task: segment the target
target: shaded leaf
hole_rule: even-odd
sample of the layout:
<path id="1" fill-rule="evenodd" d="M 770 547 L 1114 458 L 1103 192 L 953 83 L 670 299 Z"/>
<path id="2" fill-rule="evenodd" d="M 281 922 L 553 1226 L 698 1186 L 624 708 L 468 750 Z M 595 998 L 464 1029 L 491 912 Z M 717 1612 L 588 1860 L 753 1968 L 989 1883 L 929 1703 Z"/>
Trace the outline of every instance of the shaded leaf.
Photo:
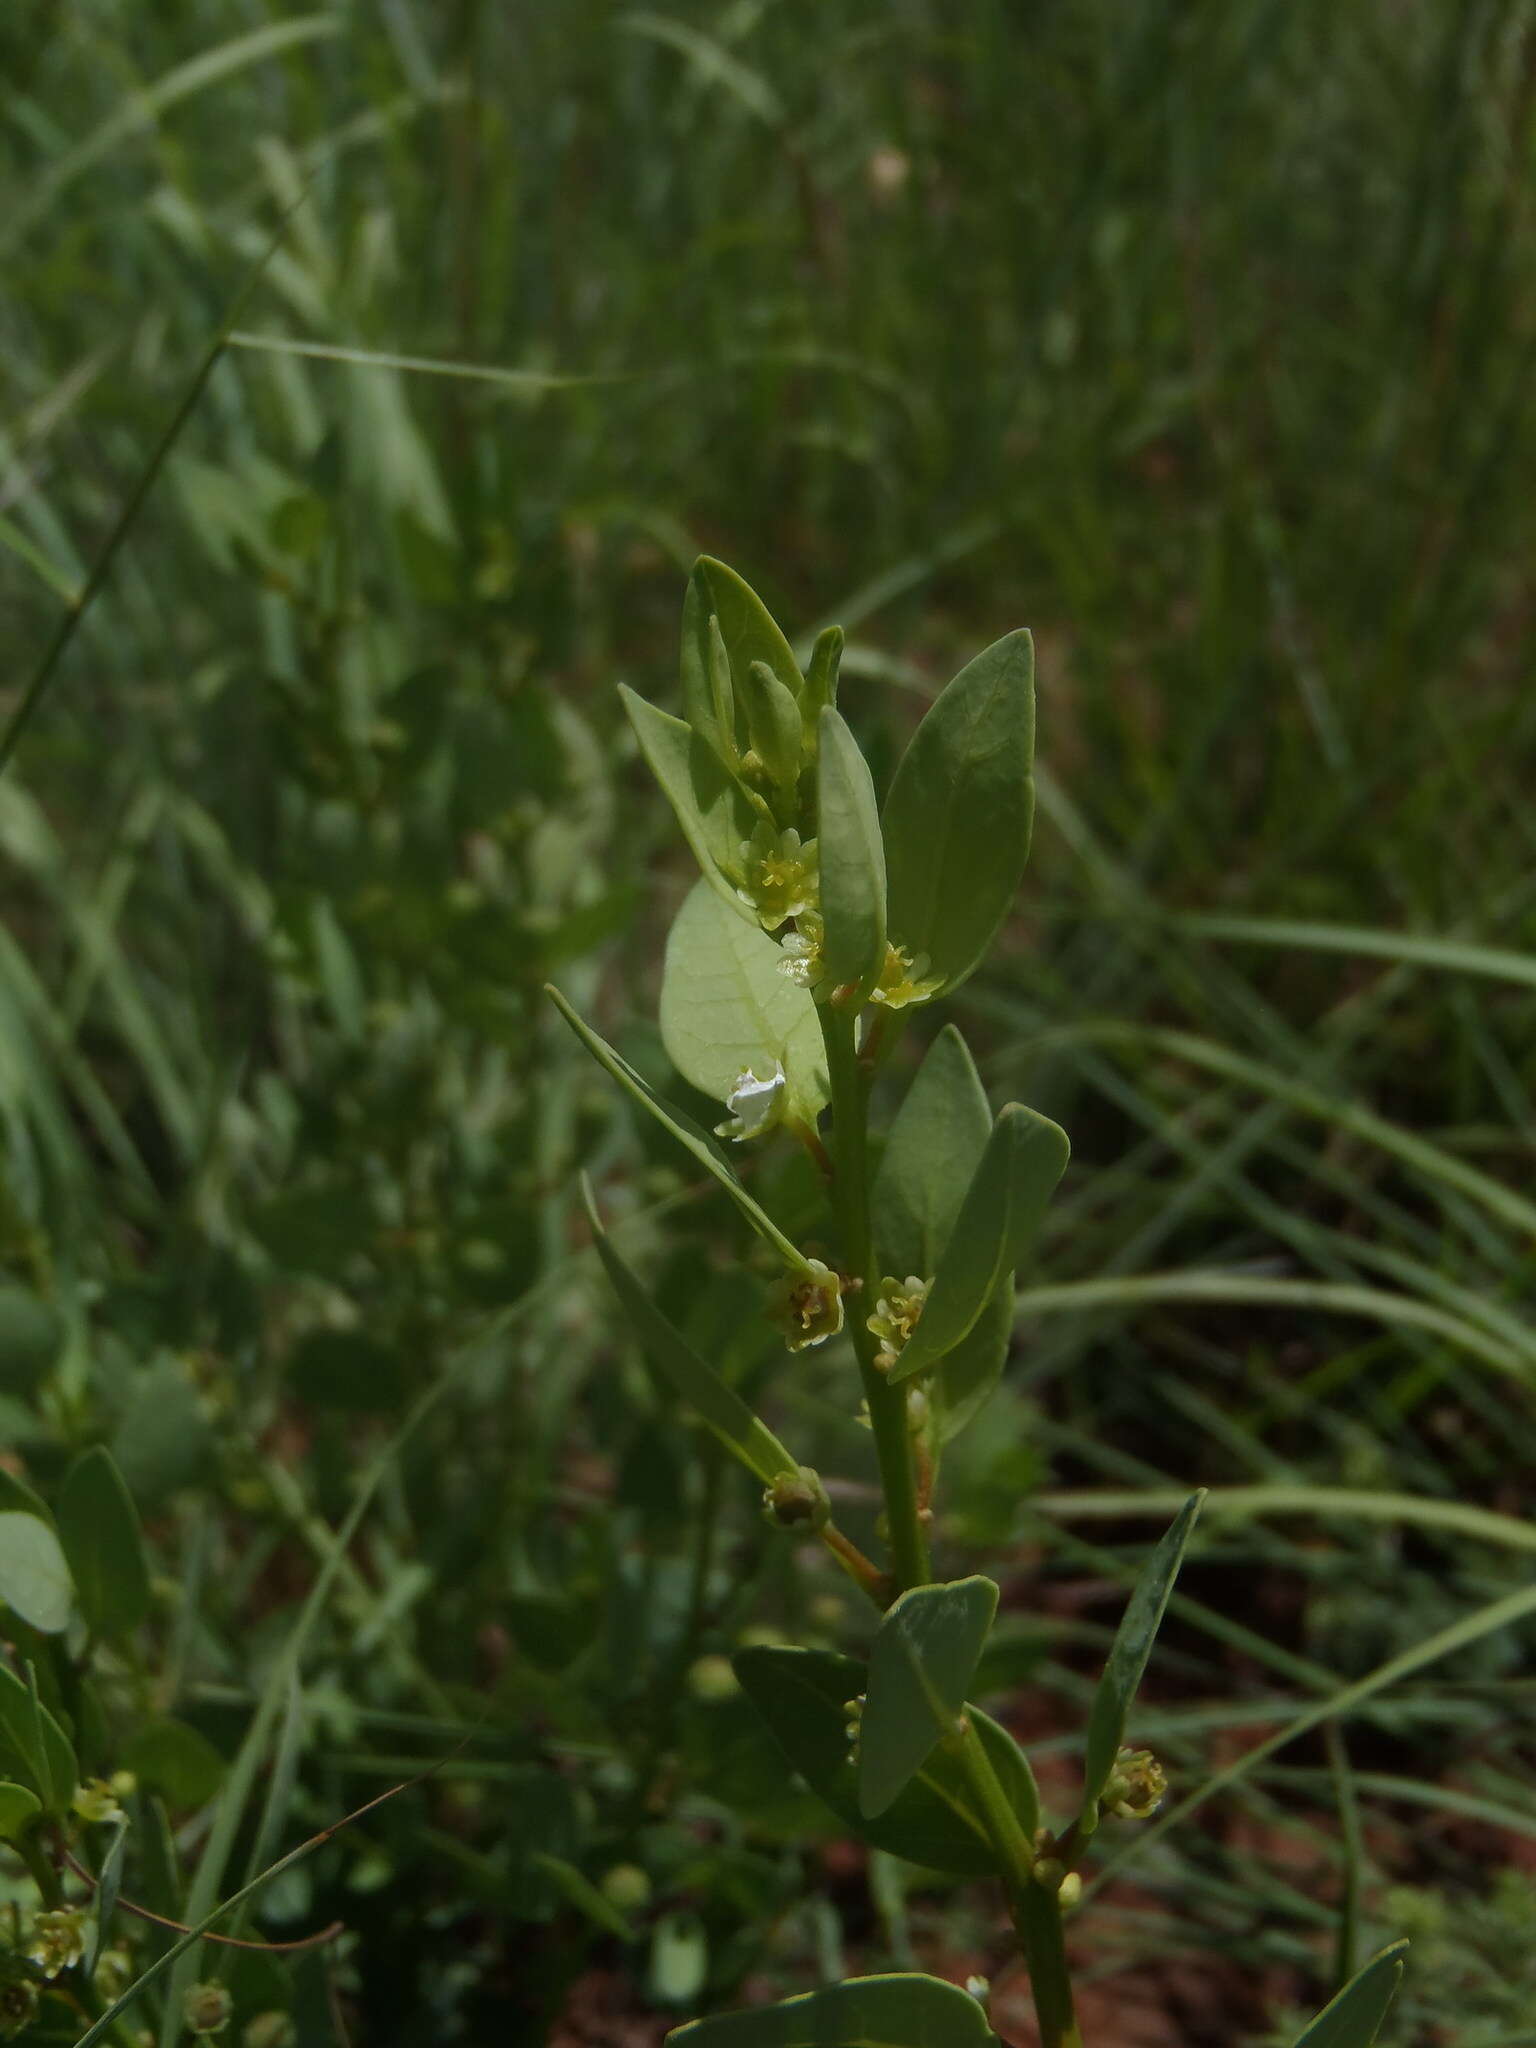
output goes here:
<path id="1" fill-rule="evenodd" d="M 32 1394 L 55 1362 L 63 1346 L 66 1326 L 55 1308 L 28 1290 L 10 1284 L 0 1286 L 0 1391 L 24 1398 Z"/>
<path id="2" fill-rule="evenodd" d="M 1022 629 L 999 640 L 966 665 L 933 702 L 899 763 L 883 812 L 890 874 L 890 929 L 892 937 L 914 954 L 927 954 L 930 969 L 950 988 L 970 974 L 984 957 L 1018 889 L 1028 855 L 1033 820 L 1034 666 L 1032 637 Z"/>
<path id="3" fill-rule="evenodd" d="M 904 1591 L 885 1613 L 871 1648 L 866 1699 L 859 1732 L 859 1803 L 865 1817 L 886 1812 L 941 1737 L 951 1732 L 962 1708 L 997 1607 L 998 1588 L 980 1575 L 945 1584 L 925 1585 Z"/>
<path id="4" fill-rule="evenodd" d="M 217 1793 L 227 1771 L 225 1759 L 198 1730 L 177 1719 L 166 1717 L 144 1721 L 131 1735 L 123 1755 L 123 1764 L 154 1789 L 161 1792 L 172 1810 L 184 1810 L 202 1806 Z"/>
<path id="5" fill-rule="evenodd" d="M 1400 1982 L 1408 1941 L 1400 1940 L 1383 1949 L 1364 1966 L 1297 2038 L 1294 2048 L 1371 2048 Z"/>
<path id="6" fill-rule="evenodd" d="M 25 1786 L 14 1782 L 0 1782 L 0 1841 L 16 1841 L 43 1810 L 37 1795 Z"/>
<path id="7" fill-rule="evenodd" d="M 872 1819 L 860 1812 L 856 1768 L 849 1756 L 847 1704 L 867 1689 L 867 1669 L 861 1662 L 826 1651 L 774 1646 L 754 1646 L 738 1652 L 732 1661 L 740 1683 L 790 1765 L 849 1831 L 873 1846 L 929 1868 L 959 1875 L 995 1874 L 996 1858 L 983 1823 L 972 1807 L 968 1782 L 953 1757 L 936 1748 L 886 1812 Z M 1027 1760 L 1007 1732 L 977 1708 L 967 1709 L 1008 1798 L 1031 1837 L 1038 1823 L 1038 1795 Z"/>
<path id="8" fill-rule="evenodd" d="M 635 1929 L 620 1911 L 577 1867 L 564 1859 L 536 1850 L 529 1858 L 531 1864 L 544 1872 L 567 1901 L 596 1925 L 626 1943 L 636 1940 Z"/>
<path id="9" fill-rule="evenodd" d="M 759 597 L 737 573 L 715 557 L 700 556 L 690 578 L 690 594 L 706 614 L 716 617 L 737 688 L 755 660 L 764 663 L 798 699 L 804 689 L 804 680 L 787 639 Z"/>
<path id="10" fill-rule="evenodd" d="M 6 1666 L 0 1664 L 0 1774 L 16 1779 L 36 1794 L 46 1813 L 61 1818 L 68 1810 L 79 1778 L 74 1748 L 57 1721 L 37 1697 L 35 1685 L 26 1683 Z"/>
<path id="11" fill-rule="evenodd" d="M 993 1118 L 976 1067 L 958 1029 L 950 1023 L 934 1038 L 895 1116 L 873 1184 L 871 1199 L 875 1238 L 882 1271 L 932 1277 L 958 1217 L 966 1193 L 992 1131 Z"/>
<path id="12" fill-rule="evenodd" d="M 86 1623 L 94 1634 L 109 1638 L 129 1633 L 145 1619 L 150 1609 L 150 1581 L 137 1512 L 115 1461 L 105 1447 L 97 1446 L 77 1458 L 66 1476 L 57 1508 L 60 1532 Z"/>
<path id="13" fill-rule="evenodd" d="M 1205 1496 L 1203 1489 L 1192 1495 L 1154 1550 L 1142 1572 L 1124 1614 L 1091 1707 L 1086 1741 L 1084 1800 L 1078 1827 L 1087 1835 L 1097 1826 L 1099 1802 L 1115 1763 L 1133 1705 L 1186 1548 Z"/>
<path id="14" fill-rule="evenodd" d="M 999 2048 L 982 2005 L 965 1991 L 942 1980 L 913 1973 L 896 1973 L 846 1981 L 766 2007 L 697 2020 L 667 2034 L 667 2043 L 688 2044 L 688 2048 Z"/>
<path id="15" fill-rule="evenodd" d="M 120 1890 L 128 1829 L 126 1819 L 120 1819 L 113 1824 L 111 1840 L 99 1872 L 85 1960 L 85 1973 L 92 1973 L 110 1939 L 111 1927 Z"/>

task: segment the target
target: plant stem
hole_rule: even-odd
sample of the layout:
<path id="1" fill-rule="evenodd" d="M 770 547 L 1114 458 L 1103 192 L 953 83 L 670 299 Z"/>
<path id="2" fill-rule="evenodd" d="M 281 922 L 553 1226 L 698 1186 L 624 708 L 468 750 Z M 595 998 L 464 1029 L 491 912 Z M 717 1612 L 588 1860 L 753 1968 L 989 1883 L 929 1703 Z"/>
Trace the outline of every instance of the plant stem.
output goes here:
<path id="1" fill-rule="evenodd" d="M 1062 1931 L 1061 1909 L 1054 1888 L 1039 1881 L 1034 1874 L 1035 1853 L 972 1723 L 963 1715 L 951 1743 L 966 1775 L 1003 1869 L 1012 1920 L 1027 1964 L 1043 2048 L 1083 2048 L 1076 2021 Z"/>
<path id="2" fill-rule="evenodd" d="M 832 1190 L 846 1273 L 862 1287 L 848 1322 L 868 1406 L 881 1478 L 896 1592 L 930 1581 L 926 1523 L 918 1501 L 917 1477 L 904 1388 L 890 1385 L 874 1363 L 878 1348 L 861 1305 L 873 1301 L 880 1277 L 874 1265 L 870 1223 L 867 1127 L 869 1071 L 858 1059 L 855 1040 L 856 1018 L 852 1012 L 824 1004 L 820 1010 L 832 1095 L 834 1171 Z"/>

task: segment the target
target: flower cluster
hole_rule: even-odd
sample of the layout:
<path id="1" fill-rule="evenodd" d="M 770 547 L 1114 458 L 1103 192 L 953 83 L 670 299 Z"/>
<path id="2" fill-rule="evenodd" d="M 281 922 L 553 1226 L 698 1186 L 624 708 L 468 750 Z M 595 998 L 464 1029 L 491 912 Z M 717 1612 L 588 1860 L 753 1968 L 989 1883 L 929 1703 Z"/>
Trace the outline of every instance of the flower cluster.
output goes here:
<path id="1" fill-rule="evenodd" d="M 744 881 L 737 888 L 738 897 L 755 912 L 764 931 L 774 932 L 791 918 L 799 918 L 817 909 L 819 878 L 816 840 L 803 841 L 794 827 L 779 833 L 765 823 L 759 823 L 751 840 L 740 845 Z"/>
<path id="2" fill-rule="evenodd" d="M 1150 1751 L 1121 1748 L 1100 1800 L 1100 1811 L 1122 1819 L 1140 1820 L 1151 1818 L 1166 1795 L 1167 1783 L 1164 1768 Z"/>
<path id="3" fill-rule="evenodd" d="M 925 954 L 912 955 L 902 946 L 890 941 L 886 948 L 885 958 L 878 980 L 870 995 L 870 1001 L 895 1010 L 928 1001 L 941 987 L 941 977 L 927 975 L 928 959 Z"/>
<path id="4" fill-rule="evenodd" d="M 82 1960 L 85 1949 L 86 1914 L 80 1907 L 66 1907 L 40 1911 L 34 1916 L 27 1952 L 28 1959 L 37 1965 L 44 1977 L 50 1981 Z"/>

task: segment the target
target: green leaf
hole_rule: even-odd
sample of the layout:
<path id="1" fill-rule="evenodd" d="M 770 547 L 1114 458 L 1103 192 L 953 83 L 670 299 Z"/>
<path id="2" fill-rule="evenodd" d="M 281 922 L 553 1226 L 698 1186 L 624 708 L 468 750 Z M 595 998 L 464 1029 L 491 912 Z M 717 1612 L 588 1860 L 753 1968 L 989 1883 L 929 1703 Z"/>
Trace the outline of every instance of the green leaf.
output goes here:
<path id="1" fill-rule="evenodd" d="M 1006 1276 L 1021 1260 L 1071 1153 L 1066 1134 L 1053 1121 L 1019 1104 L 1008 1104 L 1000 1113 L 966 1192 L 959 1215 L 939 1262 L 921 1319 L 889 1375 L 895 1382 L 932 1367 L 968 1335 Z"/>
<path id="2" fill-rule="evenodd" d="M 8 1606 L 18 1617 L 43 1633 L 58 1634 L 67 1627 L 71 1609 L 72 1589 L 69 1567 L 57 1537 L 48 1523 L 25 1511 L 0 1511 L 0 1606 Z"/>
<path id="3" fill-rule="evenodd" d="M 858 1775 L 860 1810 L 867 1819 L 886 1812 L 940 1739 L 954 1730 L 996 1611 L 999 1589 L 986 1577 L 974 1576 L 954 1582 L 916 1587 L 901 1594 L 885 1613 L 871 1648 L 866 1701 L 860 1726 Z"/>
<path id="4" fill-rule="evenodd" d="M 12 1285 L 0 1286 L 0 1392 L 25 1398 L 32 1394 L 56 1361 L 65 1340 L 64 1321 L 52 1306 L 28 1290 Z"/>
<path id="5" fill-rule="evenodd" d="M 767 1080 L 776 1061 L 786 1076 L 786 1106 L 794 1116 L 811 1124 L 827 1100 L 824 1046 L 815 1004 L 808 992 L 779 971 L 780 949 L 759 927 L 732 916 L 702 882 L 690 892 L 671 928 L 666 948 L 660 1010 L 662 1040 L 675 1067 L 696 1089 L 725 1103 L 744 1071 Z"/>
<path id="6" fill-rule="evenodd" d="M 37 1697 L 35 1685 L 22 1682 L 7 1666 L 0 1665 L 0 1772 L 34 1791 L 46 1813 L 60 1818 L 67 1813 L 78 1781 L 78 1768 L 72 1744 L 50 1712 Z"/>
<path id="7" fill-rule="evenodd" d="M 632 1331 L 670 1385 L 699 1415 L 729 1451 L 767 1486 L 781 1473 L 797 1471 L 796 1461 L 726 1382 L 693 1349 L 650 1298 L 613 1245 L 604 1228 L 588 1182 L 582 1177 L 582 1192 L 596 1247 Z"/>
<path id="8" fill-rule="evenodd" d="M 1205 1496 L 1203 1489 L 1190 1497 L 1154 1550 L 1140 1576 L 1124 1614 L 1091 1707 L 1086 1741 L 1083 1806 L 1078 1825 L 1085 1836 L 1097 1827 L 1099 1802 L 1116 1760 L 1134 1702 L 1186 1548 Z"/>
<path id="9" fill-rule="evenodd" d="M 66 1476 L 58 1504 L 59 1530 L 87 1625 L 94 1634 L 110 1639 L 128 1634 L 148 1616 L 151 1598 L 149 1574 L 137 1512 L 111 1453 L 99 1445 L 77 1458 Z"/>
<path id="10" fill-rule="evenodd" d="M 703 556 L 696 562 L 690 581 L 690 593 L 706 615 L 716 616 L 737 688 L 755 660 L 763 662 L 799 699 L 805 683 L 788 641 L 756 593 L 737 573 L 715 558 Z"/>
<path id="11" fill-rule="evenodd" d="M 721 1186 L 755 1230 L 797 1271 L 810 1271 L 809 1262 L 738 1181 L 711 1138 L 684 1113 L 662 1103 L 639 1074 L 577 1015 L 558 990 L 547 984 L 546 991 L 582 1044 L 619 1085 L 687 1150 Z"/>
<path id="12" fill-rule="evenodd" d="M 915 955 L 923 953 L 947 989 L 966 978 L 984 957 L 1016 893 L 1028 856 L 1033 819 L 1034 661 L 1031 635 L 1022 629 L 996 642 L 963 668 L 932 704 L 900 761 L 885 804 L 884 825 L 889 865 L 891 937 Z"/>
<path id="13" fill-rule="evenodd" d="M 753 919 L 751 908 L 740 901 L 730 877 L 740 866 L 742 844 L 750 838 L 755 817 L 743 793 L 708 745 L 685 723 L 658 709 L 622 684 L 618 691 L 645 759 L 675 813 L 678 824 L 706 879 L 740 918 Z"/>
<path id="14" fill-rule="evenodd" d="M 666 2043 L 687 2044 L 687 2048 L 999 2048 L 981 2003 L 953 1984 L 915 1973 L 894 1973 L 846 1981 L 765 2007 L 693 2021 L 667 2034 Z"/>
<path id="15" fill-rule="evenodd" d="M 1297 2038 L 1294 2048 L 1371 2048 L 1400 1982 L 1408 1941 L 1400 1940 L 1383 1949 L 1364 1966 Z"/>
<path id="16" fill-rule="evenodd" d="M 871 1199 L 875 1238 L 882 1272 L 932 1277 L 952 1233 L 966 1193 L 992 1131 L 992 1114 L 973 1061 L 957 1028 L 950 1023 L 935 1037 L 897 1112 L 873 1183 Z"/>
<path id="17" fill-rule="evenodd" d="M 131 1735 L 123 1754 L 123 1765 L 161 1793 L 174 1811 L 204 1806 L 218 1792 L 227 1772 L 226 1760 L 197 1729 L 173 1717 L 164 1717 L 143 1722 Z"/>
<path id="18" fill-rule="evenodd" d="M 832 1652 L 776 1646 L 754 1646 L 737 1652 L 732 1664 L 745 1691 L 789 1764 L 849 1831 L 875 1847 L 929 1868 L 957 1875 L 995 1874 L 998 1864 L 983 1822 L 972 1806 L 968 1783 L 956 1761 L 943 1749 L 935 1749 L 887 1811 L 871 1819 L 860 1811 L 856 1768 L 849 1756 L 847 1703 L 867 1691 L 868 1675 L 865 1665 Z M 967 1710 L 1001 1782 L 1028 1835 L 1038 1826 L 1038 1794 L 1027 1760 L 1009 1734 L 977 1708 Z"/>
<path id="19" fill-rule="evenodd" d="M 824 972 L 832 986 L 853 985 L 861 998 L 874 985 L 884 964 L 886 925 L 886 872 L 879 820 L 870 773 L 850 730 L 837 711 L 827 708 L 819 714 L 817 771 L 819 860 Z"/>
<path id="20" fill-rule="evenodd" d="M 0 1782 L 0 1841 L 17 1841 L 42 1811 L 41 1803 L 35 1794 L 25 1786 L 12 1782 Z"/>
<path id="21" fill-rule="evenodd" d="M 814 733 L 819 713 L 823 708 L 836 705 L 840 664 L 845 646 L 845 636 L 842 626 L 833 625 L 824 629 L 815 641 L 806 675 L 806 685 L 803 700 L 803 712 L 808 732 Z"/>
<path id="22" fill-rule="evenodd" d="M 756 661 L 750 663 L 742 692 L 750 742 L 776 788 L 792 797 L 798 785 L 802 752 L 802 727 L 800 707 L 795 696 L 764 662 Z"/>

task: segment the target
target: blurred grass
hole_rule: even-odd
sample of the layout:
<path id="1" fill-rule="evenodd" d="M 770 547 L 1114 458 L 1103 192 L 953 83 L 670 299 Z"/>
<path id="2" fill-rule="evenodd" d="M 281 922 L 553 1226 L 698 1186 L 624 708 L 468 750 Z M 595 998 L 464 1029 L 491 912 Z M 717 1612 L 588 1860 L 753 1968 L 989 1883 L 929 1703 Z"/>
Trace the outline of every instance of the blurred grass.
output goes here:
<path id="1" fill-rule="evenodd" d="M 537 986 L 554 969 L 647 1061 L 658 942 L 681 864 L 627 757 L 610 692 L 620 674 L 666 695 L 683 567 L 704 546 L 737 563 L 791 626 L 849 625 L 849 704 L 879 758 L 958 655 L 1022 620 L 1037 630 L 1045 775 L 1036 865 L 1005 953 L 962 1003 L 995 1089 L 1023 1090 L 1073 1129 L 1077 1164 L 1021 1303 L 1021 1364 L 994 1431 L 954 1454 L 955 1532 L 1024 1567 L 1041 1526 L 1025 1489 L 1159 1489 L 1201 1478 L 1315 1502 L 1308 1521 L 1220 1525 L 1187 1588 L 1170 1746 L 1193 1769 L 1213 1724 L 1276 1713 L 1298 1683 L 1347 1684 L 1522 1585 L 1524 1564 L 1456 1523 L 1459 1506 L 1526 1515 L 1533 1455 L 1530 1159 L 1536 1003 L 1536 707 L 1526 650 L 1533 599 L 1533 25 L 1527 0 L 897 4 L 529 7 L 15 0 L 0 21 L 0 591 L 10 655 L 0 716 L 13 717 L 61 631 L 70 635 L 0 788 L 5 934 L 0 949 L 0 1260 L 65 1311 L 71 1346 L 42 1404 L 7 1399 L 3 1428 L 45 1480 L 75 1441 L 113 1434 L 186 1588 L 170 1674 L 232 1754 L 276 1643 L 317 1560 L 337 1576 L 303 1792 L 314 1825 L 341 1809 L 366 1740 L 446 1745 L 492 1696 L 502 1770 L 642 1724 L 638 1781 L 550 1851 L 600 1875 L 674 1737 L 643 1639 L 724 1642 L 750 1615 L 716 1478 L 691 1481 L 571 1250 L 575 1158 L 629 1181 L 640 1249 L 679 1187 L 540 1014 Z M 1472 1796 L 1520 1807 L 1527 1624 L 1375 1703 L 1357 1790 L 1377 1815 L 1451 1743 Z M 1295 1962 L 1298 1895 L 1213 1832 L 1151 1858 L 1162 1893 L 1248 1960 Z M 410 2009 L 413 1824 L 400 1822 L 365 1937 L 400 1951 L 361 1997 L 374 2014 Z M 636 1670 L 601 1711 L 523 1638 L 600 1626 L 604 1657 Z M 399 1431 L 355 1567 L 334 1552 L 360 1445 Z M 483 1776 L 488 1837 L 455 1852 L 485 1910 L 526 1910 L 529 1879 L 492 1866 L 496 1780 Z M 720 1528 L 674 1558 L 667 1506 L 691 1485 Z M 784 1399 L 851 1458 L 858 1435 L 820 1387 Z M 1264 1826 L 1299 1810 L 1284 1772 L 1247 1788 Z M 1069 1701 L 1082 1677 L 1047 1599 L 1052 1681 Z M 685 1902 L 709 1893 L 675 1843 L 652 1859 Z M 695 1313 L 723 1343 L 741 1306 L 725 1277 Z M 790 1621 L 809 1597 L 770 1559 L 759 1591 Z M 1402 1523 L 1361 1518 L 1349 1491 L 1415 1495 Z M 754 1954 L 734 1924 L 712 1927 L 722 1983 Z M 1063 1550 L 1044 1594 L 1116 1560 Z M 411 1398 L 442 1384 L 455 1396 L 406 1432 Z M 151 1384 L 182 1421 L 135 1424 Z"/>

